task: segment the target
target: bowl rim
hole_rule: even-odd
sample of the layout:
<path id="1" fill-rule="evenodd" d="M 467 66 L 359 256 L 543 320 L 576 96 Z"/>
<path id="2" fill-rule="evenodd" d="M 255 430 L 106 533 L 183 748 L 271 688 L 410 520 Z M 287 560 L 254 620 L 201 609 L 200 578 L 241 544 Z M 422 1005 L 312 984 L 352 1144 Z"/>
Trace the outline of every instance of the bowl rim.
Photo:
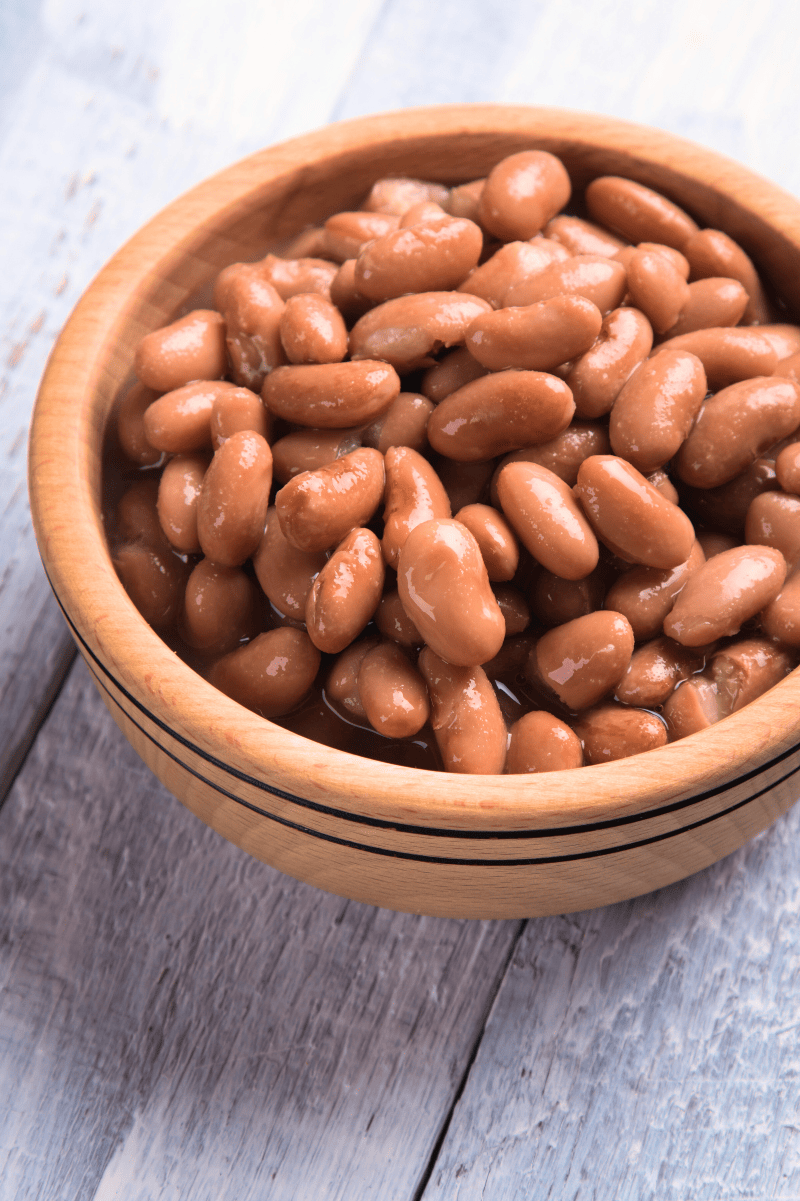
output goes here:
<path id="1" fill-rule="evenodd" d="M 169 735 L 190 746 L 219 748 L 219 764 L 281 796 L 344 815 L 370 815 L 381 824 L 434 826 L 449 831 L 522 830 L 603 824 L 610 816 L 623 821 L 713 790 L 720 780 L 742 778 L 790 754 L 800 738 L 800 669 L 741 711 L 700 733 L 629 759 L 544 775 L 467 776 L 399 767 L 327 747 L 267 722 L 218 692 L 173 653 L 134 608 L 115 573 L 105 541 L 100 510 L 98 445 L 104 421 L 97 398 L 119 389 L 119 380 L 133 362 L 122 331 L 146 291 L 220 227 L 228 228 L 266 188 L 303 181 L 309 167 L 397 145 L 454 137 L 520 136 L 526 144 L 544 146 L 563 141 L 629 156 L 645 178 L 652 165 L 685 178 L 690 186 L 734 196 L 740 206 L 800 248 L 800 201 L 727 157 L 666 132 L 619 119 L 558 108 L 461 104 L 415 108 L 343 121 L 260 150 L 202 182 L 159 212 L 114 255 L 83 294 L 52 351 L 36 402 L 29 447 L 29 484 L 33 519 L 40 550 L 54 592 L 95 673 L 120 688 Z"/>

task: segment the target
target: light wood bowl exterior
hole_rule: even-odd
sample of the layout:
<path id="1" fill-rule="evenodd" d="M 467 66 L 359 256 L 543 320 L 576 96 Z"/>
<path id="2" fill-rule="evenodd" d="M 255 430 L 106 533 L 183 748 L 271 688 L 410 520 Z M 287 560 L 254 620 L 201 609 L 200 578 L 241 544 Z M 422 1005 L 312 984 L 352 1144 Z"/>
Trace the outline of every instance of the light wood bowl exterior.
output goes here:
<path id="1" fill-rule="evenodd" d="M 114 718 L 142 758 L 179 799 L 224 837 L 290 875 L 340 895 L 404 911 L 463 917 L 521 917 L 582 910 L 638 895 L 693 874 L 742 845 L 787 810 L 796 798 L 800 765 L 800 676 L 795 672 L 757 702 L 701 734 L 625 761 L 538 776 L 468 777 L 377 764 L 290 734 L 246 710 L 213 689 L 170 651 L 132 606 L 111 565 L 101 521 L 101 443 L 114 400 L 131 376 L 135 345 L 143 334 L 168 322 L 227 262 L 257 259 L 271 247 L 338 210 L 356 207 L 376 177 L 405 174 L 451 183 L 479 177 L 504 155 L 534 146 L 562 156 L 578 189 L 597 174 L 621 173 L 668 193 L 705 225 L 724 229 L 741 242 L 793 309 L 800 312 L 800 203 L 777 187 L 719 155 L 662 132 L 607 118 L 554 109 L 481 105 L 419 109 L 344 122 L 255 154 L 202 184 L 168 207 L 117 253 L 81 299 L 55 347 L 38 396 L 30 443 L 30 490 L 35 527 L 45 567 L 79 648 Z"/>

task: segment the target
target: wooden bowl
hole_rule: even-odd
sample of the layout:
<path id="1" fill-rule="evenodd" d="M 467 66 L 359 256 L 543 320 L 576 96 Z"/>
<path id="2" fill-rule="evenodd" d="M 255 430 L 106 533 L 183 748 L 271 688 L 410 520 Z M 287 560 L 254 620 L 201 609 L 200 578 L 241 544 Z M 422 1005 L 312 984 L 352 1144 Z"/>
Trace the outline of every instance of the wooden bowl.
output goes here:
<path id="1" fill-rule="evenodd" d="M 800 311 L 800 203 L 731 160 L 663 132 L 608 118 L 554 109 L 461 104 L 413 110 L 343 122 L 255 154 L 195 188 L 159 214 L 110 261 L 80 301 L 55 347 L 40 390 L 30 439 L 30 488 L 34 520 L 44 565 L 74 636 L 113 717 L 142 758 L 184 804 L 228 839 L 282 871 L 340 895 L 404 911 L 482 918 L 531 916 L 580 910 L 625 899 L 681 879 L 736 849 L 786 811 L 796 798 L 800 753 L 800 676 L 797 671 L 754 703 L 699 735 L 623 761 L 538 776 L 470 777 L 378 764 L 293 735 L 251 713 L 212 688 L 169 650 L 131 604 L 112 567 L 101 522 L 101 448 L 112 405 L 131 375 L 135 345 L 143 334 L 172 320 L 190 298 L 231 261 L 252 260 L 311 223 L 359 204 L 375 178 L 405 174 L 454 184 L 484 175 L 502 156 L 536 146 L 561 156 L 578 190 L 599 173 L 623 174 L 663 191 L 708 226 L 724 229 L 740 242 L 795 312 Z"/>

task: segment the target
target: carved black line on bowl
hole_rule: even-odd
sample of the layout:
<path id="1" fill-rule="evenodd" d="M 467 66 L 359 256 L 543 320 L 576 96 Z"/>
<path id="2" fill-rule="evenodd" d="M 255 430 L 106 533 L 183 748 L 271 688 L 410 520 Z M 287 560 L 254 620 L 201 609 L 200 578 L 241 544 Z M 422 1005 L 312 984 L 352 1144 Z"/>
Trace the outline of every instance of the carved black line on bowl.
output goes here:
<path id="1" fill-rule="evenodd" d="M 725 784 L 692 797 L 640 813 L 578 825 L 514 831 L 462 830 L 411 825 L 344 811 L 299 797 L 241 772 L 213 756 L 172 730 L 126 690 L 87 644 L 75 626 L 54 588 L 53 590 L 64 616 L 86 659 L 92 662 L 122 696 L 157 728 L 187 750 L 232 778 L 306 809 L 363 826 L 429 837 L 490 841 L 538 839 L 588 833 L 638 823 L 689 807 L 723 794 L 777 766 L 800 751 L 799 743 L 769 761 Z M 251 804 L 207 780 L 143 729 L 98 679 L 98 683 L 115 703 L 148 739 L 187 771 L 245 807 L 288 826 L 353 846 L 360 846 L 301 826 Z M 800 770 L 800 764 L 796 764 L 784 776 L 772 781 L 757 793 L 721 811 L 666 833 L 620 847 L 597 850 L 566 858 L 590 857 L 671 837 L 733 812 L 789 779 Z M 538 860 L 464 860 L 465 863 L 502 863 L 507 865 L 560 861 L 555 857 Z M 363 847 L 391 855 L 393 851 Z M 455 863 L 460 861 L 442 858 L 442 862 Z M 440 861 L 432 856 L 431 863 Z"/>
<path id="2" fill-rule="evenodd" d="M 134 727 L 165 755 L 190 775 L 216 792 L 262 817 L 307 836 L 366 853 L 380 856 L 436 865 L 473 867 L 529 867 L 580 861 L 629 851 L 674 838 L 727 816 L 758 799 L 762 795 L 799 772 L 800 767 L 796 767 L 779 780 L 772 782 L 759 792 L 742 800 L 719 812 L 712 814 L 676 829 L 631 842 L 590 850 L 559 855 L 518 858 L 462 858 L 428 855 L 361 843 L 302 825 L 257 806 L 229 791 L 194 769 L 164 746 L 138 722 L 131 715 L 110 691 L 104 682 L 88 665 L 98 686 Z M 578 827 L 575 832 L 582 833 L 589 827 Z M 425 830 L 424 833 L 443 833 L 447 832 Z"/>

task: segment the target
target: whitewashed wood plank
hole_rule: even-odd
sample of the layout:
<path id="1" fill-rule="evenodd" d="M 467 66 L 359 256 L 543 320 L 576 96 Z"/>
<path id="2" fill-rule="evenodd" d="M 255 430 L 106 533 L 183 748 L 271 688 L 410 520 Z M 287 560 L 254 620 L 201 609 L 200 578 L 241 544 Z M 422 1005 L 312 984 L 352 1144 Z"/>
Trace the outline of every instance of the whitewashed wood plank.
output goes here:
<path id="1" fill-rule="evenodd" d="M 36 742 L 0 816 L 0 1174 L 3 1196 L 115 1201 L 151 1201 L 152 1197 L 211 1201 L 289 1198 L 412 1198 L 454 1097 L 521 924 L 455 921 L 400 915 L 334 898 L 259 864 L 209 830 L 160 787 L 117 732 L 79 661 Z"/>
<path id="2" fill-rule="evenodd" d="M 566 917 L 529 921 L 486 1026 L 485 1034 L 423 1201 L 470 1201 L 474 1198 L 568 1198 L 583 1201 L 718 1201 L 722 1198 L 765 1198 L 795 1201 L 800 1195 L 800 1026 L 800 955 L 797 937 L 800 883 L 797 855 L 800 808 L 741 851 L 690 880 L 629 903 Z"/>

